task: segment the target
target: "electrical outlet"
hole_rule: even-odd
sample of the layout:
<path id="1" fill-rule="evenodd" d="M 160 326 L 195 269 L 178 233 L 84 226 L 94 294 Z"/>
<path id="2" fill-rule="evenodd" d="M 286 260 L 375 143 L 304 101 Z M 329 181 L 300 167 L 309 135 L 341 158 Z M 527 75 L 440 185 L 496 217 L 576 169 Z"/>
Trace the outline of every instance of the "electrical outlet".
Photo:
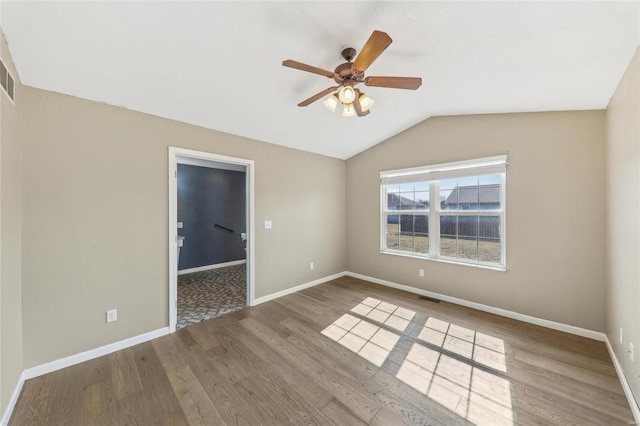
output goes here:
<path id="1" fill-rule="evenodd" d="M 113 322 L 117 320 L 117 309 L 111 309 L 113 310 L 108 310 L 106 313 L 106 319 L 107 323 Z"/>
<path id="2" fill-rule="evenodd" d="M 624 342 L 624 331 L 622 327 L 619 330 L 619 339 L 621 346 Z"/>
<path id="3" fill-rule="evenodd" d="M 629 344 L 629 348 L 628 352 L 630 360 L 633 362 L 634 360 L 634 347 L 633 343 L 630 342 Z"/>
<path id="4" fill-rule="evenodd" d="M 424 277 L 425 276 L 424 269 L 419 269 L 419 275 L 420 277 Z"/>
<path id="5" fill-rule="evenodd" d="M 314 262 L 310 262 L 309 266 L 310 270 L 314 270 Z"/>
<path id="6" fill-rule="evenodd" d="M 264 223 L 264 229 L 272 229 L 272 221 L 269 220 L 265 220 Z"/>

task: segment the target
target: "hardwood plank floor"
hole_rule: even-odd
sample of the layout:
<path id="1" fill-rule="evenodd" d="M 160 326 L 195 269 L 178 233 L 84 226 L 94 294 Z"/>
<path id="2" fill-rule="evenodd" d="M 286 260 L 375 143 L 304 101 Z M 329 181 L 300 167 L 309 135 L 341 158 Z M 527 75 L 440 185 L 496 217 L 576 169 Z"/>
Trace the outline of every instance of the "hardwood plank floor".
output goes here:
<path id="1" fill-rule="evenodd" d="M 632 425 L 634 419 L 604 344 L 599 342 L 443 302 L 420 299 L 415 295 L 348 277 L 344 277 L 303 291 L 178 331 L 174 334 L 26 381 L 9 425 L 332 425 L 400 425 L 404 424 L 489 425 Z"/>

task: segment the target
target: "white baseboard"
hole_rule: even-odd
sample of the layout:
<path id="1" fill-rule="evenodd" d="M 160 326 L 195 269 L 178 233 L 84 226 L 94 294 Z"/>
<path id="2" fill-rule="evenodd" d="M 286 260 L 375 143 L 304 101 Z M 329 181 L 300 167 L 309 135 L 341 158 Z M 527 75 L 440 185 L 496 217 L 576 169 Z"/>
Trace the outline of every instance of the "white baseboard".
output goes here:
<path id="1" fill-rule="evenodd" d="M 288 295 L 317 285 L 339 278 L 346 275 L 346 271 L 329 276 L 325 277 L 303 284 L 284 290 L 261 297 L 254 300 L 254 306 L 263 303 Z"/>
<path id="2" fill-rule="evenodd" d="M 225 267 L 243 264 L 247 263 L 245 258 L 241 260 L 233 261 L 215 264 L 211 265 L 207 265 L 199 267 L 181 270 L 178 271 L 178 275 L 181 275 L 191 273 L 198 272 L 215 269 Z"/>
<path id="3" fill-rule="evenodd" d="M 609 353 L 625 394 L 633 414 L 636 424 L 640 425 L 640 408 L 634 397 L 633 393 L 615 353 L 611 344 L 606 334 L 604 334 L 604 341 Z"/>
<path id="4" fill-rule="evenodd" d="M 24 373 L 26 380 L 36 377 L 96 358 L 123 349 L 169 334 L 169 326 L 142 334 L 116 342 L 83 352 L 33 367 L 26 369 Z"/>
<path id="5" fill-rule="evenodd" d="M 606 334 L 565 324 L 547 320 L 449 296 L 351 272 L 346 271 L 325 277 L 288 289 L 255 299 L 254 306 L 345 276 L 349 276 L 393 288 L 429 297 L 513 319 L 605 342 L 633 413 L 636 423 L 640 424 L 640 411 Z M 1 426 L 6 426 L 10 418 L 25 381 L 32 378 L 92 359 L 123 349 L 169 334 L 169 327 L 162 328 L 107 345 L 27 369 L 23 372 L 15 389 L 9 404 L 2 418 Z"/>
<path id="6" fill-rule="evenodd" d="M 25 381 L 58 370 L 74 365 L 136 345 L 169 334 L 169 327 L 162 328 L 93 349 L 26 369 L 22 373 L 3 416 L 0 425 L 6 426 L 10 419 Z"/>
<path id="7" fill-rule="evenodd" d="M 12 415 L 13 411 L 23 387 L 25 380 L 25 372 L 23 371 L 19 378 L 19 380 L 15 388 L 8 405 L 1 420 L 0 425 L 7 426 L 10 419 Z"/>
<path id="8" fill-rule="evenodd" d="M 486 312 L 509 318 L 576 335 L 593 339 L 599 341 L 604 341 L 604 333 L 573 326 L 544 319 L 515 312 L 474 302 L 421 289 L 371 277 L 351 272 L 346 272 L 346 275 L 378 284 L 429 297 Z"/>
<path id="9" fill-rule="evenodd" d="M 482 311 L 552 329 L 604 342 L 610 354 L 612 361 L 633 414 L 636 424 L 640 425 L 640 408 L 634 397 L 629 384 L 614 351 L 606 334 L 604 333 L 564 324 L 494 307 L 473 302 L 409 286 L 375 278 L 351 272 L 346 272 L 342 275 L 345 275 L 416 294 L 422 295 Z"/>

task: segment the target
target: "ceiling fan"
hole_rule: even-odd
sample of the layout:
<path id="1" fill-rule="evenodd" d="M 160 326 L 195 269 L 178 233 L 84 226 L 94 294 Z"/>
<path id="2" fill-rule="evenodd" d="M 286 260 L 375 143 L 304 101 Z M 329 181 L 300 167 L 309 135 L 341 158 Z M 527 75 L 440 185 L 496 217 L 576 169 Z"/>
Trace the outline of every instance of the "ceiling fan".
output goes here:
<path id="1" fill-rule="evenodd" d="M 284 60 L 281 65 L 331 78 L 338 84 L 322 91 L 299 103 L 298 106 L 304 107 L 335 91 L 339 90 L 322 103 L 330 110 L 334 112 L 339 100 L 343 103 L 343 116 L 352 116 L 356 114 L 360 117 L 369 114 L 369 109 L 373 104 L 373 100 L 354 86 L 361 83 L 370 87 L 382 87 L 415 90 L 421 86 L 423 80 L 419 77 L 403 77 L 373 76 L 365 77 L 364 72 L 393 41 L 386 32 L 374 30 L 370 37 L 356 58 L 356 49 L 349 47 L 342 50 L 342 56 L 347 62 L 338 65 L 333 72 L 292 60 Z"/>

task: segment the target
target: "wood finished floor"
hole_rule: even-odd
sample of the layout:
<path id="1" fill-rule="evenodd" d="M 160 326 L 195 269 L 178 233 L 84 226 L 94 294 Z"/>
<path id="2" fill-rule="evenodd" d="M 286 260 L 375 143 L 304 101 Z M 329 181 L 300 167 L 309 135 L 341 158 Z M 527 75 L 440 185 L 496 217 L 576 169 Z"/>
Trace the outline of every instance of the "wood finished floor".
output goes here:
<path id="1" fill-rule="evenodd" d="M 578 425 L 633 425 L 633 417 L 603 342 L 594 341 L 443 302 L 420 300 L 418 296 L 348 277 L 344 277 L 288 296 L 177 331 L 173 334 L 27 381 L 15 408 L 10 425 L 360 425 L 441 424 Z"/>

